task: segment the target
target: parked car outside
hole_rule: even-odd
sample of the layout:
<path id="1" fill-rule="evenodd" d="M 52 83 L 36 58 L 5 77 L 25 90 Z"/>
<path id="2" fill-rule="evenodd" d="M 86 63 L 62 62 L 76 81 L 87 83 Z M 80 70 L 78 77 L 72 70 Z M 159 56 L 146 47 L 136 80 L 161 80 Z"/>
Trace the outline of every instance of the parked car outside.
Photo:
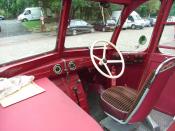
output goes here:
<path id="1" fill-rule="evenodd" d="M 144 21 L 137 12 L 133 11 L 130 15 L 127 20 L 128 26 L 128 28 L 135 29 L 139 28 L 140 29 L 144 28 L 145 22 Z"/>
<path id="2" fill-rule="evenodd" d="M 169 16 L 167 20 L 167 22 L 175 22 L 175 16 Z"/>
<path id="3" fill-rule="evenodd" d="M 144 21 L 136 11 L 133 11 L 126 20 L 122 28 L 124 29 L 129 28 L 134 29 L 139 28 L 140 29 L 144 28 L 144 24 L 145 22 Z M 112 14 L 112 18 L 116 20 L 118 22 L 119 19 L 121 14 L 121 11 L 113 11 Z"/>
<path id="4" fill-rule="evenodd" d="M 109 31 L 113 31 L 114 30 L 116 25 L 115 20 L 111 19 L 109 19 L 105 21 L 105 23 L 102 21 L 96 22 L 94 25 L 95 30 L 100 31 L 104 31 L 102 32 Z"/>
<path id="5" fill-rule="evenodd" d="M 26 21 L 35 20 L 39 20 L 40 18 L 43 14 L 42 9 L 41 7 L 29 7 L 31 8 L 26 8 L 23 13 L 22 13 L 16 18 L 20 21 Z"/>
<path id="6" fill-rule="evenodd" d="M 67 30 L 67 35 L 75 35 L 85 33 L 90 33 L 94 32 L 94 29 L 92 25 L 85 21 L 80 19 L 72 19 L 74 20 L 70 20 Z"/>
<path id="7" fill-rule="evenodd" d="M 154 26 L 156 22 L 156 18 L 151 17 L 147 19 L 150 21 L 151 26 Z"/>
<path id="8" fill-rule="evenodd" d="M 0 20 L 5 20 L 5 17 L 1 15 L 0 16 Z"/>
<path id="9" fill-rule="evenodd" d="M 145 24 L 144 22 L 144 27 L 150 27 L 151 25 L 151 21 L 149 19 L 145 18 L 144 20 Z"/>
<path id="10" fill-rule="evenodd" d="M 115 22 L 117 25 L 120 19 L 121 13 L 121 11 L 113 11 L 112 14 L 111 19 L 115 20 Z M 127 23 L 126 21 L 122 27 L 122 29 L 127 29 L 128 27 Z"/>

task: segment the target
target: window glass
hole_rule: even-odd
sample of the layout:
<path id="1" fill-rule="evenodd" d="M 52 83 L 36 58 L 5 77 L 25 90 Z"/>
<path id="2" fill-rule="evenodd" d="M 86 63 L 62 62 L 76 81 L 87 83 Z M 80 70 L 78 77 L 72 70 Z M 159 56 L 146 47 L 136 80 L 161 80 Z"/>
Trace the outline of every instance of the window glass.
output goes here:
<path id="1" fill-rule="evenodd" d="M 150 41 L 153 30 L 156 20 L 157 15 L 159 10 L 160 5 L 160 1 L 158 0 L 151 0 L 143 4 L 130 14 L 128 18 L 126 20 L 122 28 L 123 29 L 120 33 L 119 37 L 117 41 L 117 48 L 118 46 L 121 51 L 143 51 L 147 48 Z M 147 40 L 146 44 L 143 45 L 139 44 L 139 38 L 143 35 L 145 35 L 147 39 Z"/>
<path id="2" fill-rule="evenodd" d="M 173 55 L 174 57 L 175 53 L 175 2 L 174 2 L 170 12 L 169 17 L 168 17 L 166 22 L 167 22 L 164 27 L 164 29 L 159 43 L 160 47 L 160 49 L 159 47 L 160 52 L 171 55 Z"/>
<path id="3" fill-rule="evenodd" d="M 81 25 L 84 26 L 88 25 L 89 24 L 84 21 L 81 21 Z"/>
<path id="4" fill-rule="evenodd" d="M 71 19 L 70 24 L 71 27 L 76 26 L 76 22 L 72 20 Z"/>
<path id="5" fill-rule="evenodd" d="M 93 42 L 101 40 L 105 40 L 110 41 L 113 32 L 120 16 L 120 14 L 112 15 L 113 11 L 120 10 L 120 12 L 123 8 L 123 5 L 112 4 L 108 4 L 108 3 L 103 6 L 98 3 L 98 2 L 82 0 L 81 2 L 76 0 L 73 0 L 69 19 L 76 22 L 77 23 L 81 22 L 80 26 L 76 24 L 76 26 L 71 26 L 71 22 L 67 29 L 67 35 L 65 41 L 65 48 L 72 48 L 89 47 Z"/>
<path id="6" fill-rule="evenodd" d="M 24 0 L 1 0 L 0 5 L 0 65 L 14 61 L 33 56 L 44 53 L 47 53 L 56 49 L 56 33 L 58 29 L 57 27 L 60 15 L 61 5 L 61 1 L 58 0 L 46 1 Z"/>
<path id="7" fill-rule="evenodd" d="M 75 26 L 82 26 L 82 25 L 81 21 L 75 21 L 76 25 L 75 23 Z"/>
<path id="8" fill-rule="evenodd" d="M 134 22 L 134 20 L 132 16 L 129 16 L 128 19 L 129 20 L 133 22 Z"/>
<path id="9" fill-rule="evenodd" d="M 115 24 L 115 20 L 107 20 L 106 24 Z"/>
<path id="10" fill-rule="evenodd" d="M 24 15 L 28 15 L 32 13 L 31 12 L 30 10 L 26 10 L 24 14 Z"/>

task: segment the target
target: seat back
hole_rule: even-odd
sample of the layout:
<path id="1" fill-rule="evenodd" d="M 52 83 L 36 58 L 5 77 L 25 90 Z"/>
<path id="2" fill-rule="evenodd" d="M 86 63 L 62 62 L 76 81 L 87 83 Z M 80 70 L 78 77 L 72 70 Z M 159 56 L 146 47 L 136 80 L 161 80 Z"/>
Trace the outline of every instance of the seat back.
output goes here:
<path id="1" fill-rule="evenodd" d="M 143 84 L 141 89 L 139 92 L 136 100 L 128 115 L 127 121 L 130 123 L 132 123 L 144 120 L 153 108 L 156 103 L 158 100 L 169 78 L 173 73 L 175 69 L 175 57 L 173 57 L 166 60 L 159 65 L 156 70 L 155 70 L 148 76 L 146 80 Z"/>

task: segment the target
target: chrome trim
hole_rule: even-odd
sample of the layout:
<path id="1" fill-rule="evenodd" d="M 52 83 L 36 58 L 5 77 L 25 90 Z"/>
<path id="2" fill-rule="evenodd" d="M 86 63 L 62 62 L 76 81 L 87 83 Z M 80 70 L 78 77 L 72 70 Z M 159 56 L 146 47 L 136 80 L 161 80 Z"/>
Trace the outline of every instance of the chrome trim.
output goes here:
<path id="1" fill-rule="evenodd" d="M 53 68 L 54 73 L 58 75 L 60 75 L 62 72 L 62 68 L 60 64 L 56 64 Z"/>
<path id="2" fill-rule="evenodd" d="M 150 82 L 152 83 L 150 84 L 152 84 L 154 80 L 159 73 L 164 72 L 159 70 L 165 65 L 163 64 L 165 64 L 170 61 L 174 59 L 175 59 L 175 57 L 170 57 L 172 58 L 169 58 L 164 61 L 159 65 L 155 71 L 155 73 Z M 173 67 L 172 65 L 171 67 L 167 69 L 167 70 Z M 166 71 L 165 69 L 164 71 Z"/>
<path id="3" fill-rule="evenodd" d="M 172 58 L 169 58 L 164 61 L 160 64 L 156 70 L 155 74 L 157 75 L 158 74 L 160 70 L 164 65 L 165 64 L 170 61 L 174 59 L 175 59 L 175 57 L 170 57 Z M 169 68 L 167 69 L 173 68 L 175 65 L 175 64 Z"/>
<path id="4" fill-rule="evenodd" d="M 152 119 L 150 115 L 148 115 L 145 122 L 146 122 L 146 123 L 151 129 L 151 131 L 160 131 L 160 126 Z"/>
<path id="5" fill-rule="evenodd" d="M 121 124 L 126 124 L 128 123 L 122 120 L 120 120 L 115 117 L 111 115 L 106 112 L 103 112 L 114 120 L 120 123 Z"/>
<path id="6" fill-rule="evenodd" d="M 74 61 L 70 61 L 68 64 L 69 69 L 72 71 L 76 70 L 76 65 Z M 74 67 L 73 68 L 73 66 L 74 66 Z"/>

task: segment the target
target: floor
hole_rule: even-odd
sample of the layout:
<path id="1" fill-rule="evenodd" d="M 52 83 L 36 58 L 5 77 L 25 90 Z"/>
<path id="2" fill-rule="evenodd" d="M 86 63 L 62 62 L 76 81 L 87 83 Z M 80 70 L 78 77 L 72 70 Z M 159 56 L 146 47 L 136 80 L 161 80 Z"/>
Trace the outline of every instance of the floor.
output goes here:
<path id="1" fill-rule="evenodd" d="M 133 125 L 122 125 L 118 123 L 109 117 L 107 117 L 105 118 L 100 121 L 100 124 L 108 131 L 153 131 L 150 128 L 146 123 L 147 122 L 140 122 Z M 155 130 L 158 131 L 166 131 L 167 127 L 169 126 L 172 121 L 173 117 L 167 115 L 163 113 L 153 110 L 152 111 L 150 114 L 152 119 L 160 126 L 160 130 Z"/>
<path id="2" fill-rule="evenodd" d="M 91 92 L 93 93 L 89 93 L 88 98 L 89 105 L 90 111 L 91 116 L 97 121 L 99 122 L 103 119 L 107 117 L 104 113 L 100 106 L 100 102 L 98 101 L 100 101 L 100 97 L 95 93 Z"/>

